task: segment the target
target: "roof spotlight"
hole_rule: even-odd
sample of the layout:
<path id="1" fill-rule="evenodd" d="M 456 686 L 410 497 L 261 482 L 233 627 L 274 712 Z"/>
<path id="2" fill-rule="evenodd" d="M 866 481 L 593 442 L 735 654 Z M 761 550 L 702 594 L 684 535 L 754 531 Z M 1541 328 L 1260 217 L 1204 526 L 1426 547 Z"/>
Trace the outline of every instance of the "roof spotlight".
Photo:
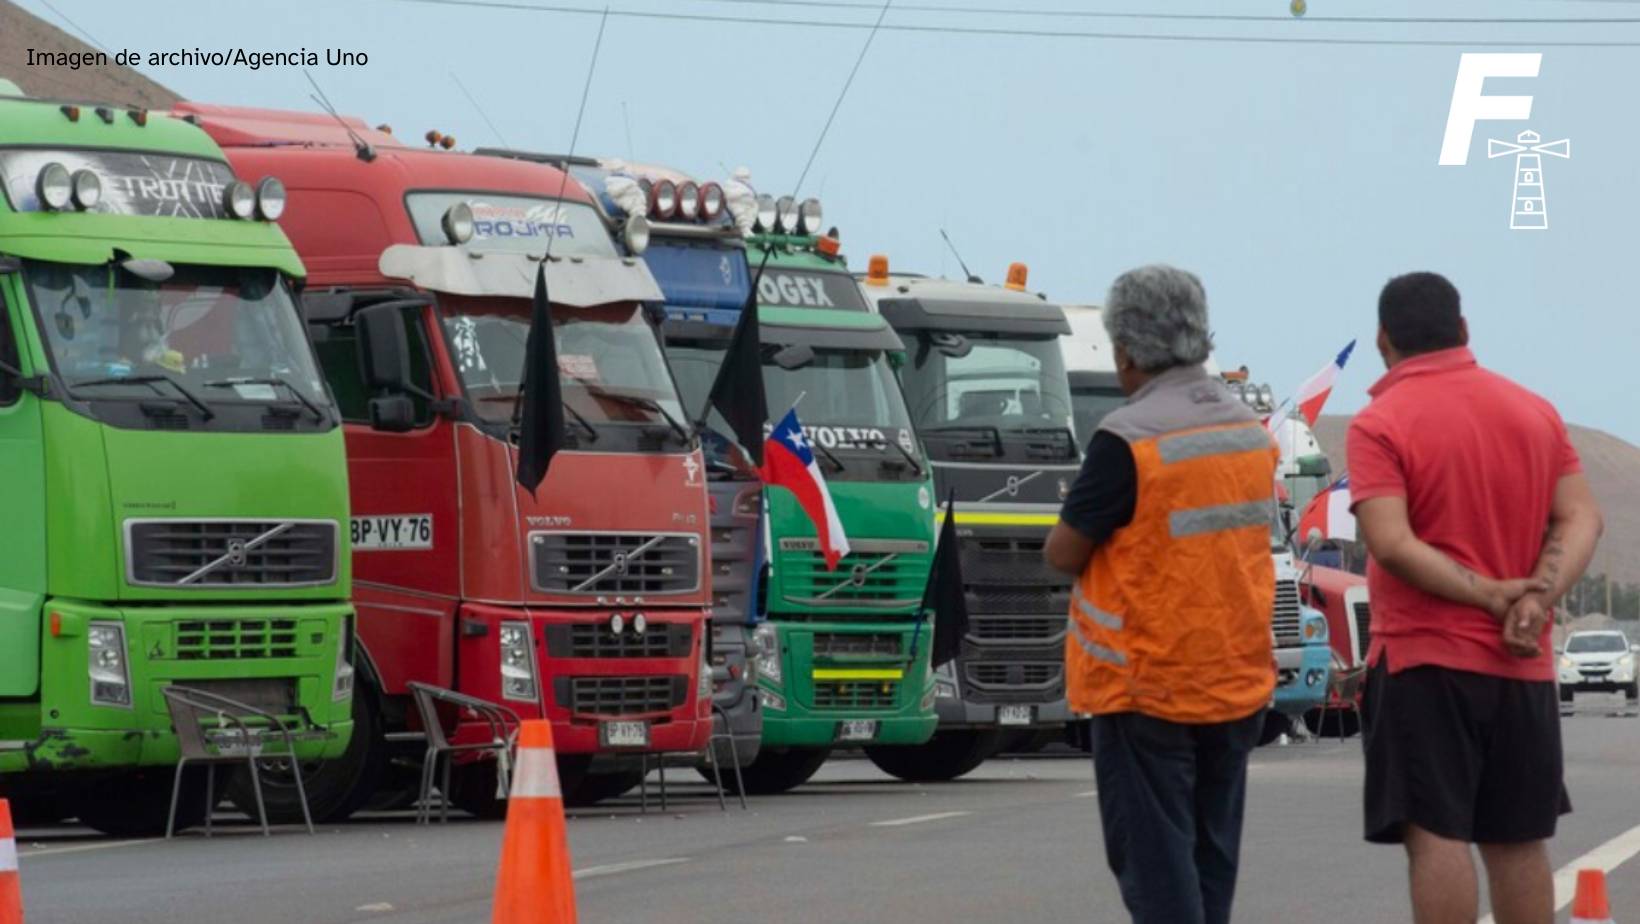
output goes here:
<path id="1" fill-rule="evenodd" d="M 778 212 L 776 200 L 770 194 L 759 194 L 757 198 L 757 206 L 756 229 L 765 232 L 772 232 L 776 230 L 775 224 Z"/>
<path id="2" fill-rule="evenodd" d="M 47 210 L 61 210 L 68 206 L 72 197 L 72 179 L 67 167 L 58 162 L 50 162 L 43 166 L 37 178 L 36 187 L 37 199 Z"/>
<path id="3" fill-rule="evenodd" d="M 259 181 L 256 188 L 256 212 L 259 218 L 266 221 L 277 221 L 285 210 L 287 197 L 284 184 L 276 177 L 268 176 Z"/>
<path id="4" fill-rule="evenodd" d="M 97 174 L 88 169 L 82 169 L 74 172 L 71 181 L 73 202 L 78 209 L 88 211 L 94 208 L 99 203 L 102 192 L 102 184 Z"/>
<path id="5" fill-rule="evenodd" d="M 820 233 L 823 215 L 821 205 L 818 199 L 810 198 L 803 201 L 799 209 L 799 225 L 802 233 L 808 235 L 816 235 Z"/>
<path id="6" fill-rule="evenodd" d="M 723 188 L 715 182 L 708 182 L 701 187 L 700 198 L 701 217 L 708 221 L 715 221 L 723 212 L 725 201 Z"/>
<path id="7" fill-rule="evenodd" d="M 776 230 L 781 233 L 790 234 L 799 233 L 798 225 L 799 205 L 793 196 L 781 196 L 776 203 Z"/>
<path id="8" fill-rule="evenodd" d="M 456 202 L 446 211 L 441 220 L 441 224 L 449 243 L 458 245 L 465 243 L 473 237 L 475 230 L 474 216 L 470 205 L 465 202 Z"/>
<path id="9" fill-rule="evenodd" d="M 651 189 L 651 217 L 664 221 L 673 218 L 677 211 L 679 199 L 677 186 L 671 180 L 661 180 L 653 185 Z"/>
<path id="10" fill-rule="evenodd" d="M 247 183 L 240 180 L 235 180 L 228 184 L 224 191 L 224 208 L 230 217 L 245 220 L 251 219 L 255 211 L 255 190 Z"/>
<path id="11" fill-rule="evenodd" d="M 700 209 L 700 192 L 699 187 L 694 181 L 687 181 L 678 186 L 678 213 L 680 218 L 692 221 L 698 216 Z"/>

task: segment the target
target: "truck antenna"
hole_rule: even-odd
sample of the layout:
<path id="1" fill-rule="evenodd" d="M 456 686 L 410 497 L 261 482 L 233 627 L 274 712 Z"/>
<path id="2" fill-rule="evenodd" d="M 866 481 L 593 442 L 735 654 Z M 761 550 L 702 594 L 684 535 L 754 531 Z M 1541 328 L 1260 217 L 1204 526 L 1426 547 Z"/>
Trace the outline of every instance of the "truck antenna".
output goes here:
<path id="1" fill-rule="evenodd" d="M 511 148 L 510 144 L 506 140 L 504 136 L 489 117 L 483 108 L 468 90 L 455 71 L 450 71 L 449 75 L 451 79 L 473 107 L 504 147 Z"/>
<path id="2" fill-rule="evenodd" d="M 973 283 L 982 283 L 983 279 L 971 273 L 944 228 L 940 228 L 939 232 L 953 255 L 956 259 L 968 282 Z"/>
<path id="3" fill-rule="evenodd" d="M 309 96 L 317 103 L 341 125 L 354 143 L 356 154 L 361 161 L 372 162 L 377 156 L 373 148 L 360 137 L 354 131 L 339 114 L 331 104 L 324 92 L 307 69 L 303 67 L 302 72 L 316 92 Z"/>
<path id="4" fill-rule="evenodd" d="M 569 177 L 569 163 L 573 160 L 588 98 L 609 14 L 609 6 L 603 9 L 593 49 L 567 156 L 566 156 L 560 188 L 556 198 L 559 214 L 562 215 L 562 207 Z M 546 249 L 542 259 L 545 263 L 550 257 L 552 247 L 559 235 L 552 233 L 548 238 Z"/>
<path id="5" fill-rule="evenodd" d="M 634 156 L 631 129 L 627 101 L 623 100 L 621 105 L 629 162 Z"/>

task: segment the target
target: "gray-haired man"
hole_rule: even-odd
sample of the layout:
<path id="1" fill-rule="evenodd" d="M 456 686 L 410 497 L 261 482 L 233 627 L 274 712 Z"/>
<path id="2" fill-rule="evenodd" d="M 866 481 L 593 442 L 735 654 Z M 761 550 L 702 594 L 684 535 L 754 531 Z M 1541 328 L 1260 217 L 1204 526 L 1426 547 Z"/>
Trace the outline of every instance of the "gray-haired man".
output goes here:
<path id="1" fill-rule="evenodd" d="M 1196 276 L 1170 267 L 1150 265 L 1116 279 L 1103 313 L 1114 346 L 1118 376 L 1129 402 L 1102 420 L 1044 551 L 1050 566 L 1079 576 L 1070 611 L 1066 658 L 1067 695 L 1072 709 L 1092 716 L 1092 740 L 1107 858 L 1133 920 L 1142 924 L 1222 924 L 1229 921 L 1237 871 L 1247 765 L 1274 683 L 1270 628 L 1274 578 L 1268 542 L 1277 449 L 1257 417 L 1202 367 L 1211 349 L 1205 294 Z"/>

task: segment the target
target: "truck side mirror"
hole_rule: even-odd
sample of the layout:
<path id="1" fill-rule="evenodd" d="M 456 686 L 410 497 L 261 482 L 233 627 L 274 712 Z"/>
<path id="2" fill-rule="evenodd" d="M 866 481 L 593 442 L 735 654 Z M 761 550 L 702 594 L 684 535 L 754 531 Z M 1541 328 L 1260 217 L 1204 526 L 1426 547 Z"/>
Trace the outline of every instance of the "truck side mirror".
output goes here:
<path id="1" fill-rule="evenodd" d="M 415 429 L 415 409 L 412 401 L 407 395 L 397 394 L 371 399 L 367 404 L 370 425 L 374 430 L 391 433 L 402 433 Z"/>
<path id="2" fill-rule="evenodd" d="M 363 382 L 369 389 L 385 389 L 402 392 L 410 390 L 408 337 L 403 315 L 398 306 L 383 305 L 362 310 L 355 315 L 360 366 Z"/>

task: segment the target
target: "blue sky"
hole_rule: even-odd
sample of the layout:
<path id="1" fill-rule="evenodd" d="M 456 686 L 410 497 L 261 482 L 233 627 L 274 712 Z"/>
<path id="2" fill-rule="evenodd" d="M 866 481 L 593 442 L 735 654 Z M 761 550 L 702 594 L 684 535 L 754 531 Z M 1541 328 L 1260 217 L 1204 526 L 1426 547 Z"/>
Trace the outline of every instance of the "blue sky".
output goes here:
<path id="1" fill-rule="evenodd" d="M 1028 262 L 1033 286 L 1064 302 L 1099 301 L 1113 276 L 1139 263 L 1169 261 L 1200 273 L 1209 291 L 1221 364 L 1242 364 L 1286 394 L 1355 336 L 1363 340 L 1328 409 L 1355 411 L 1382 367 L 1371 345 L 1377 290 L 1389 276 L 1415 268 L 1443 271 L 1460 287 L 1480 360 L 1552 399 L 1568 419 L 1640 442 L 1640 329 L 1633 276 L 1640 211 L 1640 48 L 1554 47 L 1551 41 L 1640 41 L 1640 24 L 1328 24 L 1324 16 L 1640 18 L 1640 3 L 1561 0 L 1382 2 L 1311 0 L 1305 20 L 1288 18 L 1285 0 L 1158 4 L 1129 0 L 1034 0 L 1026 6 L 1065 10 L 1271 14 L 1275 22 L 1205 22 L 982 15 L 890 9 L 887 23 L 1135 33 L 1460 40 L 1461 46 L 1275 44 L 902 33 L 879 34 L 801 192 L 821 197 L 856 266 L 882 251 L 902 270 L 958 274 L 937 232 L 946 227 L 973 271 L 999 282 L 1010 260 Z M 52 0 L 52 5 L 112 49 L 362 50 L 369 66 L 313 69 L 336 107 L 415 139 L 431 127 L 455 135 L 460 144 L 567 150 L 598 20 L 595 16 L 370 0 L 261 2 Z M 592 86 L 578 151 L 668 164 L 710 178 L 746 164 L 763 191 L 790 192 L 866 34 L 863 30 L 611 18 Z M 1487 92 L 1533 95 L 1530 121 L 1479 123 L 1467 167 L 1436 166 L 1459 57 L 1463 51 L 1542 51 L 1539 77 L 1488 81 Z M 299 69 L 141 68 L 184 96 L 211 102 L 314 109 Z M 1486 138 L 1511 139 L 1528 125 L 1548 139 L 1571 138 L 1573 158 L 1546 165 L 1549 231 L 1509 231 L 1512 158 L 1486 159 Z M 870 23 L 873 11 L 702 0 L 610 0 L 617 9 Z M 493 132 L 450 76 L 454 72 L 496 124 Z M 19 0 L 39 17 L 64 24 L 41 0 Z M 995 0 L 944 0 L 934 6 L 998 6 Z M 554 6 L 593 7 L 599 0 L 551 0 Z"/>

